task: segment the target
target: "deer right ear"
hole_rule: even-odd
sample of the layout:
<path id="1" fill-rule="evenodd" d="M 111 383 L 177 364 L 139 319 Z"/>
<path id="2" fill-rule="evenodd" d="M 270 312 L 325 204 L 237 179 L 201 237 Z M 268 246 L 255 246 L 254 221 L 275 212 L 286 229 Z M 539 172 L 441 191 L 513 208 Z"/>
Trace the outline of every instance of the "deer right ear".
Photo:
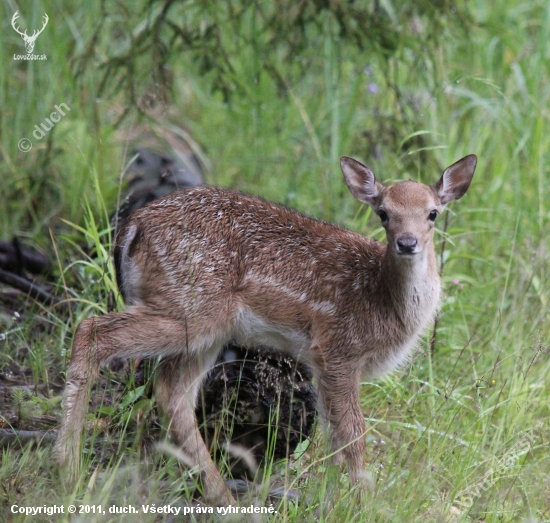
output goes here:
<path id="1" fill-rule="evenodd" d="M 446 169 L 440 179 L 434 186 L 434 188 L 438 195 L 443 206 L 462 197 L 468 189 L 472 180 L 475 170 L 478 156 L 471 154 L 458 161 Z"/>
<path id="2" fill-rule="evenodd" d="M 377 197 L 380 193 L 383 186 L 377 181 L 373 172 L 367 167 L 361 163 L 349 157 L 343 156 L 340 160 L 341 168 L 347 185 L 352 195 L 357 199 L 362 202 L 373 206 Z"/>

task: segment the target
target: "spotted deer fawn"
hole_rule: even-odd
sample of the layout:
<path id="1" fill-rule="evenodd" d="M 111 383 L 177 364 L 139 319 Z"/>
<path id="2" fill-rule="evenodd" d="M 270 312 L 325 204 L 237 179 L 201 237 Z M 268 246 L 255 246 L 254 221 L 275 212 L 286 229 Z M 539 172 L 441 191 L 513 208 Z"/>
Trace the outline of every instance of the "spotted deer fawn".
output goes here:
<path id="1" fill-rule="evenodd" d="M 124 222 L 116 237 L 114 253 L 118 283 L 127 305 L 127 310 L 81 321 L 75 333 L 63 402 L 63 414 L 56 447 L 56 457 L 68 479 L 78 475 L 81 436 L 91 388 L 101 366 L 111 358 L 162 357 L 156 384 L 156 398 L 170 421 L 171 432 L 184 451 L 201 470 L 205 498 L 211 502 L 234 502 L 211 458 L 199 432 L 193 409 L 202 377 L 212 365 L 223 345 L 232 338 L 244 345 L 267 345 L 287 352 L 310 366 L 318 379 L 319 407 L 329 432 L 336 464 L 346 460 L 352 481 L 362 483 L 366 428 L 359 401 L 359 380 L 393 370 L 406 359 L 421 332 L 433 320 L 440 299 L 440 283 L 433 240 L 435 220 L 447 204 L 465 195 L 476 168 L 476 155 L 469 155 L 447 168 L 435 186 L 405 180 L 390 186 L 381 185 L 369 168 L 348 157 L 341 157 L 341 167 L 351 195 L 374 209 L 386 231 L 387 245 L 255 197 L 213 187 L 196 187 L 176 192 L 135 212 Z"/>

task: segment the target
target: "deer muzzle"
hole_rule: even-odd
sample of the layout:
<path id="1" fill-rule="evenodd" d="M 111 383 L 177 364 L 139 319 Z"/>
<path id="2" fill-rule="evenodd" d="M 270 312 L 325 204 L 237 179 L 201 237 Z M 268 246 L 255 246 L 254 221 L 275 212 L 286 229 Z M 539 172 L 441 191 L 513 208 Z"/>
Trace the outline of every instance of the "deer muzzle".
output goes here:
<path id="1" fill-rule="evenodd" d="M 397 249 L 397 253 L 403 255 L 413 255 L 417 253 L 418 241 L 414 235 L 410 233 L 404 233 L 397 238 L 396 243 Z"/>

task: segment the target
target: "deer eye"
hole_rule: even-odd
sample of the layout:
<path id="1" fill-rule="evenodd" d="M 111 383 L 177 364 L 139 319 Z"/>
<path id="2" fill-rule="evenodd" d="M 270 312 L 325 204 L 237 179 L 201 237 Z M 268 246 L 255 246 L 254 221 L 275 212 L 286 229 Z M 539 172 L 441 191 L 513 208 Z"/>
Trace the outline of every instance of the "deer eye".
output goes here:
<path id="1" fill-rule="evenodd" d="M 437 216 L 438 216 L 438 212 L 436 210 L 432 210 L 429 215 L 428 217 L 430 221 L 434 222 Z"/>
<path id="2" fill-rule="evenodd" d="M 383 223 L 388 221 L 389 219 L 388 215 L 387 214 L 384 210 L 379 210 L 379 212 L 378 214 L 382 222 Z"/>

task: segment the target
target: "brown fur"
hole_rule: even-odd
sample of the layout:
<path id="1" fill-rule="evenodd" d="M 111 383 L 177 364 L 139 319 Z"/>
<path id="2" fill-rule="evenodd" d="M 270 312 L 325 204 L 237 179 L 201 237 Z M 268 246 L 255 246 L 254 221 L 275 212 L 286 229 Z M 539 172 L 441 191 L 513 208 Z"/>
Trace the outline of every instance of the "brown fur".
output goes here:
<path id="1" fill-rule="evenodd" d="M 363 477 L 365 425 L 359 402 L 359 384 L 362 377 L 379 375 L 397 367 L 409 354 L 419 334 L 433 318 L 439 304 L 440 286 L 433 242 L 433 211 L 440 214 L 445 204 L 459 198 L 467 191 L 477 160 L 472 154 L 449 167 L 434 188 L 408 181 L 384 188 L 365 165 L 343 156 L 342 169 L 351 194 L 385 217 L 387 245 L 255 197 L 210 187 L 198 187 L 174 193 L 135 212 L 124 224 L 116 237 L 116 256 L 119 279 L 128 307 L 126 311 L 84 320 L 76 331 L 67 379 L 63 417 L 57 445 L 57 459 L 72 477 L 78 472 L 80 438 L 91 384 L 96 379 L 100 366 L 111 358 L 164 356 L 157 384 L 157 399 L 170 419 L 172 431 L 185 452 L 202 468 L 207 499 L 214 502 L 233 501 L 210 457 L 197 428 L 193 407 L 200 381 L 211 366 L 224 343 L 233 338 L 244 345 L 266 345 L 286 351 L 309 365 L 318 377 L 320 406 L 329 427 L 337 464 L 345 458 L 354 482 Z"/>

